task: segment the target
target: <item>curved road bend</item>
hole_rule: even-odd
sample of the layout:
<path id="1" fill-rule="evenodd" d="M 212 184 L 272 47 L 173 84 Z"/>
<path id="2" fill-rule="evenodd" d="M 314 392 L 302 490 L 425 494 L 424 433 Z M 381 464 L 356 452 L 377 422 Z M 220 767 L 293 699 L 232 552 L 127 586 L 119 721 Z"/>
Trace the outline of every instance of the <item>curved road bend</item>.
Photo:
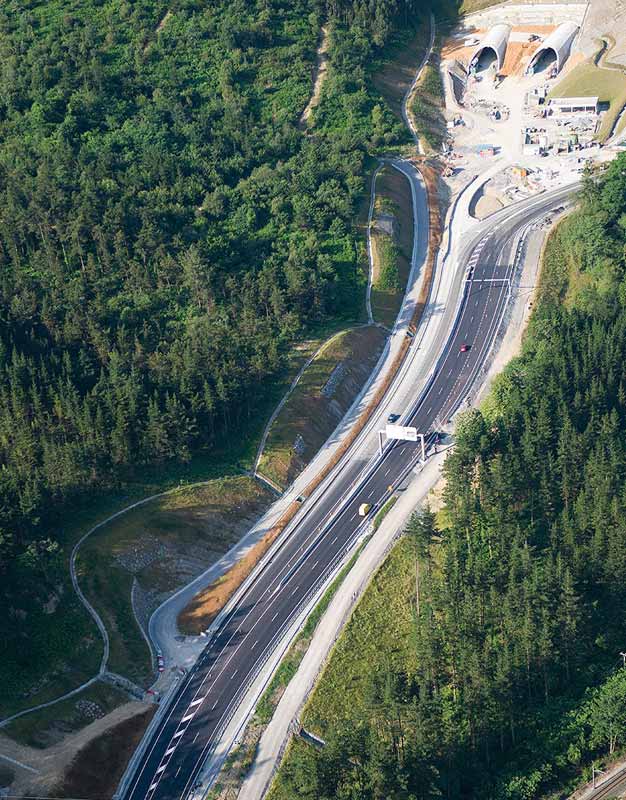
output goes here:
<path id="1" fill-rule="evenodd" d="M 389 443 L 382 457 L 367 465 L 358 459 L 336 480 L 287 539 L 226 618 L 179 689 L 177 698 L 155 731 L 128 787 L 127 800 L 173 800 L 187 797 L 195 785 L 205 760 L 210 756 L 249 685 L 292 620 L 362 533 L 363 521 L 358 515 L 359 503 L 370 502 L 377 508 L 388 498 L 388 486 L 398 483 L 419 458 L 419 444 L 408 442 Z M 457 322 L 442 353 L 429 386 L 402 420 L 428 435 L 461 405 L 489 352 L 506 308 L 518 237 L 528 224 L 543 217 L 556 204 L 563 201 L 572 188 L 568 187 L 532 203 L 529 209 L 512 210 L 478 241 L 469 244 L 462 263 L 468 264 L 464 294 Z M 467 352 L 459 351 L 463 343 L 471 345 Z"/>

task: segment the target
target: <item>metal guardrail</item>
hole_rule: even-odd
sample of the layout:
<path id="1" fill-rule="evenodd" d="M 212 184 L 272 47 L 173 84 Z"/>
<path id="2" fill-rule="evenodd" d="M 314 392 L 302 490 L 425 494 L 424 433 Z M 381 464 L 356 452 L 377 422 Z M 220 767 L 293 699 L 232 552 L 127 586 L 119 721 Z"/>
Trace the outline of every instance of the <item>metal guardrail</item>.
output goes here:
<path id="1" fill-rule="evenodd" d="M 134 751 L 132 756 L 126 768 L 115 793 L 112 800 L 121 800 L 127 792 L 129 785 L 135 774 L 139 761 L 143 756 L 149 744 L 152 740 L 152 736 L 167 711 L 170 707 L 176 695 L 180 682 L 180 676 L 176 675 L 172 684 L 165 695 L 162 696 L 157 711 L 150 722 L 138 746 Z"/>

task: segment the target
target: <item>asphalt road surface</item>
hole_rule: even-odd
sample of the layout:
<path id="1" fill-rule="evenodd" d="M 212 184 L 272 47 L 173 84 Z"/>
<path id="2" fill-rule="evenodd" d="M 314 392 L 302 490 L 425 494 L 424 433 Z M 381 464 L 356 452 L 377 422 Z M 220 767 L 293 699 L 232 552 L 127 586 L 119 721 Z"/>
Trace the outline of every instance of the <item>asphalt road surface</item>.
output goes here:
<path id="1" fill-rule="evenodd" d="M 421 444 L 401 441 L 388 443 L 382 457 L 368 464 L 356 458 L 350 462 L 283 544 L 220 627 L 180 687 L 177 696 L 152 738 L 125 793 L 128 800 L 170 800 L 187 797 L 197 782 L 203 763 L 211 754 L 242 697 L 286 629 L 362 533 L 367 522 L 357 514 L 360 503 L 372 503 L 374 513 L 389 497 L 389 487 L 400 482 L 421 456 Z M 491 348 L 508 302 L 519 235 L 528 224 L 545 216 L 564 197 L 552 195 L 525 212 L 508 214 L 493 230 L 469 246 L 464 258 L 467 269 L 462 307 L 430 383 L 411 409 L 396 409 L 403 414 L 399 424 L 414 426 L 432 441 L 437 430 L 462 405 Z"/>

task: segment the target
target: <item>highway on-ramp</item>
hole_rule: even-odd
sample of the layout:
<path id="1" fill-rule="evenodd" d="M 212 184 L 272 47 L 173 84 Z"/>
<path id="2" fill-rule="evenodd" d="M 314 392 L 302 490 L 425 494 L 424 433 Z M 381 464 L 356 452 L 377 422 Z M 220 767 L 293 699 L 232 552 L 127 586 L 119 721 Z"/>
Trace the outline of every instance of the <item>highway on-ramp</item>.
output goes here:
<path id="1" fill-rule="evenodd" d="M 367 463 L 355 457 L 317 501 L 275 553 L 219 627 L 177 693 L 176 698 L 156 728 L 124 794 L 128 800 L 172 800 L 186 797 L 193 791 L 204 763 L 218 744 L 226 726 L 251 683 L 292 622 L 362 534 L 366 522 L 358 513 L 359 505 L 366 502 L 379 509 L 389 495 L 389 488 L 399 483 L 420 458 L 421 448 L 417 442 L 388 442 L 382 455 Z M 464 269 L 463 297 L 456 320 L 429 381 L 410 409 L 405 409 L 400 424 L 412 425 L 430 438 L 459 409 L 489 355 L 509 299 L 521 241 L 528 226 L 542 218 L 572 191 L 571 187 L 550 194 L 496 217 L 494 223 L 468 241 L 461 258 Z"/>

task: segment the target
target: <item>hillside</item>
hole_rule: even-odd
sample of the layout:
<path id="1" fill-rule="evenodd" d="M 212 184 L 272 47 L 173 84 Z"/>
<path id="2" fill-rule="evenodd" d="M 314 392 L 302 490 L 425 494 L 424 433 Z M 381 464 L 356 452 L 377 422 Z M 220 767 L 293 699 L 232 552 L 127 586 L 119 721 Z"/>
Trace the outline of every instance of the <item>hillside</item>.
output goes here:
<path id="1" fill-rule="evenodd" d="M 426 510 L 417 515 L 373 581 L 340 640 L 302 718 L 304 726 L 327 742 L 320 751 L 298 739 L 292 744 L 270 794 L 272 800 L 335 798 L 468 798 L 520 800 L 564 794 L 586 775 L 593 759 L 603 759 L 626 746 L 626 674 L 620 657 L 626 635 L 626 435 L 626 156 L 620 156 L 601 178 L 586 177 L 579 208 L 552 235 L 545 257 L 538 305 L 531 319 L 522 352 L 499 377 L 482 409 L 466 413 L 459 425 L 454 453 L 446 461 L 444 507 L 436 516 Z"/>
<path id="2" fill-rule="evenodd" d="M 363 197 L 371 155 L 406 140 L 401 125 L 365 79 L 385 45 L 414 19 L 421 4 L 413 0 L 348 1 L 268 0 L 204 3 L 198 1 L 34 0 L 26 5 L 10 0 L 0 8 L 0 350 L 0 631 L 9 652 L 1 668 L 0 708 L 25 706 L 54 691 L 41 682 L 42 671 L 57 672 L 64 684 L 73 684 L 67 664 L 79 659 L 95 669 L 99 646 L 88 618 L 75 599 L 68 580 L 69 524 L 109 492 L 121 494 L 147 473 L 170 485 L 179 467 L 201 455 L 209 475 L 213 459 L 229 459 L 228 442 L 243 440 L 273 396 L 292 344 L 328 321 L 360 319 L 366 282 L 355 218 Z M 309 97 L 321 22 L 330 22 L 328 77 L 306 133 L 297 124 Z M 231 455 L 230 474 L 242 469 Z"/>

